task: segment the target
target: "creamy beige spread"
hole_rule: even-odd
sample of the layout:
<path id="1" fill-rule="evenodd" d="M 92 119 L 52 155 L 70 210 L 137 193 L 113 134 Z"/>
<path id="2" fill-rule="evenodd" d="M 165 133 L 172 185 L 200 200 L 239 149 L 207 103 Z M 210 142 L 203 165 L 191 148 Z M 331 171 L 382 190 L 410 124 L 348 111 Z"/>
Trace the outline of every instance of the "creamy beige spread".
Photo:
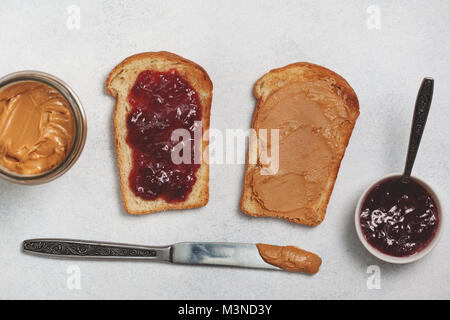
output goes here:
<path id="1" fill-rule="evenodd" d="M 278 246 L 263 244 L 257 244 L 257 247 L 261 256 L 265 262 L 291 272 L 296 272 L 314 274 L 318 272 L 322 261 L 320 257 L 313 253 L 306 251 L 294 246 Z"/>
<path id="2" fill-rule="evenodd" d="M 250 183 L 253 196 L 267 215 L 275 216 L 282 215 L 291 219 L 298 217 L 316 219 L 312 207 L 324 195 L 325 187 L 333 170 L 336 170 L 345 149 L 339 147 L 335 133 L 337 128 L 347 122 L 348 113 L 343 102 L 331 89 L 312 82 L 303 82 L 299 81 L 285 85 L 270 95 L 264 102 L 260 104 L 253 124 L 254 129 L 279 129 L 279 168 L 277 174 L 269 175 L 260 174 L 265 165 L 259 163 L 247 183 Z M 267 141 L 267 149 L 270 150 L 271 141 Z"/>
<path id="3" fill-rule="evenodd" d="M 74 117 L 71 109 L 66 99 L 55 89 L 45 84 L 35 81 L 23 81 L 13 83 L 0 90 L 0 166 L 16 173 L 30 175 L 43 173 L 57 166 L 65 159 L 73 144 L 75 128 Z"/>

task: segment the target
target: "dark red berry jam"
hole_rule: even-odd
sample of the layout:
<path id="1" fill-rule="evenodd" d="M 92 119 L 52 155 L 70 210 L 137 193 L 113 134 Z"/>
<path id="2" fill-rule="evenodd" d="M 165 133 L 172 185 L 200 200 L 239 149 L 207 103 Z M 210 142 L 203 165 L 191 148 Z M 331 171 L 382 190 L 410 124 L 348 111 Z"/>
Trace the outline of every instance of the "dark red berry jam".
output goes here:
<path id="1" fill-rule="evenodd" d="M 364 201 L 361 210 L 360 219 L 361 227 L 366 239 L 372 246 L 389 255 L 399 257 L 409 256 L 418 252 L 425 248 L 431 241 L 435 235 L 439 224 L 439 214 L 435 202 L 429 192 L 420 184 L 412 178 L 406 183 L 402 181 L 401 176 L 384 180 L 373 188 L 369 193 Z"/>
<path id="2" fill-rule="evenodd" d="M 129 178 L 129 183 L 131 188 L 137 196 L 147 200 L 162 198 L 169 202 L 180 202 L 186 199 L 196 181 L 196 173 L 200 165 L 194 161 L 194 131 L 198 127 L 196 121 L 201 121 L 201 104 L 198 94 L 190 85 L 174 68 L 166 72 L 160 72 L 148 70 L 140 73 L 128 96 L 128 100 L 132 107 L 127 118 L 127 142 L 132 149 L 133 165 Z M 179 141 L 172 141 L 172 132 L 177 129 L 186 129 L 190 134 L 190 139 L 182 141 L 191 144 L 191 160 L 180 164 L 175 164 L 172 160 L 172 152 Z"/>

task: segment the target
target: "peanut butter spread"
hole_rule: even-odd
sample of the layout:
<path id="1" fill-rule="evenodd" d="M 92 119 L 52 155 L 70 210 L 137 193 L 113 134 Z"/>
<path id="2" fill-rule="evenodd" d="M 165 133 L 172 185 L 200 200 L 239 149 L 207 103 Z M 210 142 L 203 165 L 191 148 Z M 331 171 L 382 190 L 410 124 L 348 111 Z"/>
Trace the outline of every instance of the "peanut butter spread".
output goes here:
<path id="1" fill-rule="evenodd" d="M 45 84 L 35 81 L 22 81 L 13 83 L 0 90 L 0 166 L 16 173 L 30 175 L 43 173 L 57 166 L 65 159 L 73 144 L 75 128 L 74 117 L 67 100 L 55 89 Z"/>
<path id="2" fill-rule="evenodd" d="M 301 217 L 311 220 L 318 219 L 313 210 L 322 198 L 327 196 L 324 191 L 328 183 L 334 183 L 332 174 L 337 171 L 345 148 L 341 147 L 338 142 L 339 137 L 337 133 L 338 128 L 350 124 L 347 120 L 348 114 L 343 101 L 333 92 L 328 88 L 315 83 L 298 81 L 286 85 L 274 92 L 258 106 L 253 125 L 254 129 L 279 129 L 279 160 L 278 171 L 271 174 L 261 174 L 261 170 L 268 167 L 260 163 L 255 167 L 249 180 L 252 193 L 254 198 L 267 215 L 276 217 L 282 215 L 292 220 Z M 267 141 L 267 149 L 271 151 L 271 141 Z"/>
<path id="3" fill-rule="evenodd" d="M 313 253 L 306 251 L 294 246 L 276 246 L 264 244 L 256 244 L 259 252 L 264 261 L 270 264 L 281 268 L 288 271 L 295 272 L 314 274 L 318 272 L 322 262 L 320 257 Z"/>

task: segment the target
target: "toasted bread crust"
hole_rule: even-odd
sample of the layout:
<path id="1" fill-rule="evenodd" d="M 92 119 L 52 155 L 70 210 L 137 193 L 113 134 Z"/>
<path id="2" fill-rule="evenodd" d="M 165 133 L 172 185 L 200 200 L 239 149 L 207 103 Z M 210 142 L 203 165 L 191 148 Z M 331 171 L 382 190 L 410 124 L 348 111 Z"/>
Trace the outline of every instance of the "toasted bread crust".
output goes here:
<path id="1" fill-rule="evenodd" d="M 160 198 L 149 201 L 137 197 L 129 187 L 128 177 L 132 167 L 131 158 L 131 150 L 125 140 L 127 129 L 124 122 L 130 108 L 127 101 L 127 96 L 139 73 L 145 70 L 152 70 L 165 71 L 174 68 L 185 78 L 198 93 L 201 101 L 202 111 L 202 120 L 203 132 L 208 132 L 210 125 L 210 117 L 213 85 L 206 71 L 199 65 L 191 61 L 172 53 L 164 51 L 160 52 L 145 52 L 128 57 L 115 67 L 110 73 L 106 81 L 106 90 L 116 101 L 114 112 L 114 121 L 115 141 L 123 200 L 126 211 L 131 214 L 139 215 L 163 211 L 172 210 L 196 208 L 204 206 L 209 202 L 209 165 L 205 154 L 202 158 L 202 164 L 196 174 L 197 180 L 192 190 L 185 201 L 177 203 L 169 203 Z M 208 139 L 202 139 L 202 150 L 206 150 L 209 144 Z"/>
<path id="2" fill-rule="evenodd" d="M 304 62 L 290 64 L 284 67 L 272 70 L 264 75 L 256 81 L 253 89 L 253 93 L 257 101 L 252 122 L 252 128 L 255 128 L 255 123 L 258 113 L 262 106 L 270 95 L 280 88 L 289 83 L 297 81 L 308 81 L 319 82 L 329 88 L 339 97 L 343 100 L 349 116 L 344 126 L 338 131 L 339 144 L 342 154 L 330 176 L 326 187 L 320 200 L 313 209 L 315 213 L 313 216 L 309 215 L 294 218 L 281 214 L 277 214 L 277 218 L 285 219 L 295 223 L 311 226 L 317 226 L 323 221 L 331 194 L 333 190 L 341 162 L 353 130 L 356 120 L 359 115 L 359 105 L 357 96 L 347 81 L 336 73 L 326 68 L 313 64 Z M 240 206 L 242 211 L 246 214 L 257 217 L 273 217 L 265 209 L 261 207 L 253 195 L 251 183 L 251 175 L 256 165 L 248 163 L 249 157 L 248 155 L 246 170 L 244 180 L 244 189 L 242 194 Z"/>

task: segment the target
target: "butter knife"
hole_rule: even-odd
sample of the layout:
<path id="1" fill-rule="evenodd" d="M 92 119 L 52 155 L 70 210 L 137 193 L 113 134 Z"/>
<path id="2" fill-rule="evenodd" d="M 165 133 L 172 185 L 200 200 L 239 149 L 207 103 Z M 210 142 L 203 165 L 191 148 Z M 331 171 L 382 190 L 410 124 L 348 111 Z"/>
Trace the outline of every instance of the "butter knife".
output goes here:
<path id="1" fill-rule="evenodd" d="M 276 270 L 284 270 L 280 268 L 265 262 L 261 256 L 255 244 L 233 243 L 184 242 L 166 246 L 154 246 L 134 245 L 91 241 L 60 239 L 32 239 L 23 241 L 22 248 L 25 253 L 48 257 L 63 258 L 113 259 L 120 259 L 152 261 L 157 261 L 177 264 L 200 265 L 230 266 L 234 267 Z"/>

